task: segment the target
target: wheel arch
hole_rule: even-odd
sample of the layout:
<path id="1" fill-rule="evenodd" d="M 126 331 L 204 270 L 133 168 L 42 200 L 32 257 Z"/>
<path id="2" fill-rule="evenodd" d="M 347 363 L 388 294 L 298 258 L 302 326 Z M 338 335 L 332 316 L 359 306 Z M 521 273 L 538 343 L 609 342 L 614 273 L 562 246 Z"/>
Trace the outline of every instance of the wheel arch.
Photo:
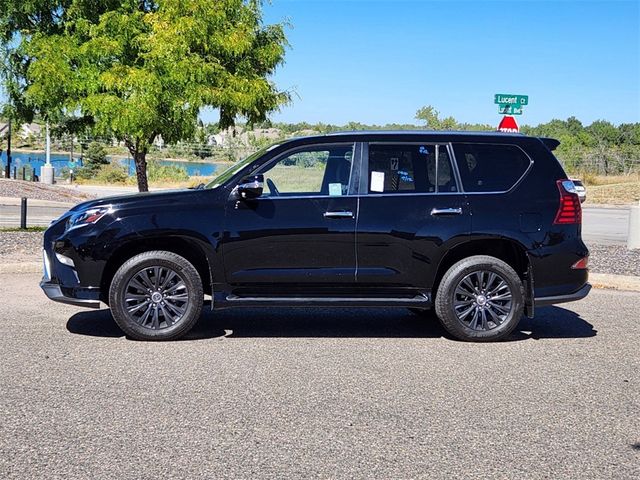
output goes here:
<path id="1" fill-rule="evenodd" d="M 126 261 L 135 256 L 146 251 L 159 250 L 168 251 L 181 256 L 190 262 L 197 270 L 202 282 L 204 293 L 212 294 L 212 271 L 210 263 L 205 251 L 196 239 L 176 235 L 168 236 L 132 239 L 123 243 L 116 248 L 109 257 L 103 271 L 100 284 L 101 300 L 108 304 L 109 290 L 111 283 L 116 272 Z"/>
<path id="2" fill-rule="evenodd" d="M 467 241 L 449 249 L 439 262 L 431 291 L 433 301 L 444 274 L 456 263 L 465 258 L 476 255 L 488 255 L 504 261 L 514 269 L 522 281 L 525 291 L 525 308 L 527 316 L 533 316 L 533 281 L 530 261 L 525 247 L 519 242 L 512 239 L 487 237 Z"/>

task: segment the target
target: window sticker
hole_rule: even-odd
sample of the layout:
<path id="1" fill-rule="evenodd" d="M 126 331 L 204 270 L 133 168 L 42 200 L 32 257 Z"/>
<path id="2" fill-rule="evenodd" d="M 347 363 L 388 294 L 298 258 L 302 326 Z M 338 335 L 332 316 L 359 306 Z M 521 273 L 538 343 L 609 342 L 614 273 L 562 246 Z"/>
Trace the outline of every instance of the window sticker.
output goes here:
<path id="1" fill-rule="evenodd" d="M 342 184 L 340 183 L 329 183 L 329 195 L 332 196 L 341 196 L 342 194 Z"/>
<path id="2" fill-rule="evenodd" d="M 403 170 L 399 170 L 398 173 L 399 177 L 402 182 L 409 183 L 413 183 L 413 179 L 411 175 L 407 171 Z"/>
<path id="3" fill-rule="evenodd" d="M 420 146 L 419 148 L 419 152 L 420 154 L 424 154 L 428 155 L 429 153 L 428 148 L 424 146 Z"/>
<path id="4" fill-rule="evenodd" d="M 390 170 L 393 171 L 397 171 L 399 167 L 399 158 L 395 157 L 391 157 L 393 158 L 390 158 Z"/>
<path id="5" fill-rule="evenodd" d="M 370 190 L 373 192 L 384 192 L 384 186 L 385 176 L 384 172 L 372 171 L 371 176 L 371 183 Z"/>

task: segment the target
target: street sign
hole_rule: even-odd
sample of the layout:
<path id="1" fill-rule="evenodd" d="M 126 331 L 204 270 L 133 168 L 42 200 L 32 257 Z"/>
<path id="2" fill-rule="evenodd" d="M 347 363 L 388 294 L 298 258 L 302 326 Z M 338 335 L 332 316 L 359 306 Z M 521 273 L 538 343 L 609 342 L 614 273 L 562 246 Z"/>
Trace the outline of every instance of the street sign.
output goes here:
<path id="1" fill-rule="evenodd" d="M 501 105 L 511 105 L 520 107 L 528 104 L 529 99 L 528 95 L 506 94 L 494 94 L 494 103 Z"/>
<path id="2" fill-rule="evenodd" d="M 497 131 L 508 133 L 519 133 L 519 128 L 515 118 L 511 116 L 504 116 L 499 125 Z"/>
<path id="3" fill-rule="evenodd" d="M 518 107 L 513 105 L 499 104 L 499 114 L 506 115 L 522 115 L 522 107 Z"/>

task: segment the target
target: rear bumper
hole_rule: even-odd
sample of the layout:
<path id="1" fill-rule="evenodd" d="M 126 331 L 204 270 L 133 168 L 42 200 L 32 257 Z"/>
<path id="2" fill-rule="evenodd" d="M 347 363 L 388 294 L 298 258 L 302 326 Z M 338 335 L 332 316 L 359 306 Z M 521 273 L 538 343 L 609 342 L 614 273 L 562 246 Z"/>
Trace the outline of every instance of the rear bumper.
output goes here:
<path id="1" fill-rule="evenodd" d="M 586 297 L 592 288 L 591 284 L 586 283 L 582 288 L 575 292 L 570 294 L 544 297 L 535 297 L 535 305 L 536 307 L 540 306 L 551 305 L 575 301 L 580 300 Z"/>
<path id="2" fill-rule="evenodd" d="M 41 281 L 40 286 L 48 298 L 54 301 L 71 305 L 89 308 L 100 308 L 100 301 L 96 299 L 89 299 L 77 298 L 67 294 L 63 293 L 62 288 L 57 284 Z"/>

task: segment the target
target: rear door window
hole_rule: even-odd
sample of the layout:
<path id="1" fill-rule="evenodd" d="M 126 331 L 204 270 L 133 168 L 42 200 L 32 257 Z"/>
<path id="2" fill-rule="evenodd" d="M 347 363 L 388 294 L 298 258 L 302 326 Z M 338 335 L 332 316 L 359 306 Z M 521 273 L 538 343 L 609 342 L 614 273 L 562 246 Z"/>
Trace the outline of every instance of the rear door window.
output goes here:
<path id="1" fill-rule="evenodd" d="M 369 166 L 368 170 L 369 186 L 369 194 L 388 194 L 454 192 L 458 190 L 446 144 L 433 145 L 405 144 L 377 144 L 371 143 L 369 147 Z"/>
<path id="2" fill-rule="evenodd" d="M 466 192 L 501 192 L 509 190 L 514 186 L 527 170 L 531 162 L 528 156 L 518 147 L 514 145 L 480 144 L 453 144 L 454 153 L 458 166 L 463 187 Z"/>

